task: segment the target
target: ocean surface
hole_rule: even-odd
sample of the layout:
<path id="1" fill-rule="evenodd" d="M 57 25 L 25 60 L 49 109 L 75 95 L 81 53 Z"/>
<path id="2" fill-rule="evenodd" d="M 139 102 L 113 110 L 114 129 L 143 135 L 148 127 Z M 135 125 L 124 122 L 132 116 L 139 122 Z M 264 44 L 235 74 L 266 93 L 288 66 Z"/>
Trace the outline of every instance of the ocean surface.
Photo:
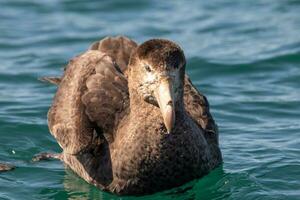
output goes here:
<path id="1" fill-rule="evenodd" d="M 0 174 L 0 199 L 132 199 L 196 199 L 293 200 L 300 199 L 300 15 L 300 0 L 267 0 L 245 1 L 238 0 L 184 1 L 126 1 L 122 0 L 92 1 L 50 0 L 0 0 L 0 160 L 17 166 L 16 170 Z M 92 42 L 110 35 L 126 35 L 140 43 L 148 39 L 157 37 L 171 39 L 180 44 L 184 50 L 188 61 L 187 72 L 198 89 L 206 95 L 210 103 L 212 113 L 219 126 L 220 134 L 220 144 L 224 159 L 224 163 L 205 177 L 191 182 L 181 187 L 144 197 L 120 197 L 101 191 L 85 182 L 57 161 L 31 163 L 32 156 L 42 151 L 61 152 L 60 148 L 48 131 L 46 115 L 57 87 L 37 81 L 39 76 L 58 76 L 62 74 L 63 68 L 72 57 L 85 51 Z"/>

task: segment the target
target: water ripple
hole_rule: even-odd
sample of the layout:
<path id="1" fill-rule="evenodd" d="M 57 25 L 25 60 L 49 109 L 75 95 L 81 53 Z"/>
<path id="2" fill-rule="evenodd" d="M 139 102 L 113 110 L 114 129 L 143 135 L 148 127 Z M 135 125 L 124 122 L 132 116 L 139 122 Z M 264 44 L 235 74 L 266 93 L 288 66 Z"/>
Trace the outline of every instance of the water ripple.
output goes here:
<path id="1" fill-rule="evenodd" d="M 169 38 L 179 43 L 185 51 L 187 59 L 187 72 L 197 87 L 207 96 L 211 106 L 211 110 L 219 126 L 220 132 L 220 143 L 224 159 L 223 165 L 203 178 L 165 192 L 138 198 L 139 199 L 300 199 L 299 135 L 300 131 L 299 117 L 300 103 L 299 83 L 300 77 L 300 2 L 295 0 L 279 1 L 264 0 L 252 1 L 192 1 L 188 3 L 184 1 L 129 1 L 115 0 L 111 1 L 31 0 L 17 0 L 13 1 L 0 1 L 0 60 L 0 139 L 1 143 L 0 160 L 13 163 L 19 167 L 15 171 L 0 175 L 0 199 L 120 199 L 117 196 L 103 192 L 86 183 L 70 171 L 65 169 L 60 162 L 47 162 L 34 164 L 29 161 L 33 155 L 42 151 L 61 151 L 55 140 L 49 133 L 46 120 L 46 115 L 56 88 L 38 81 L 38 77 L 47 75 L 60 76 L 64 67 L 69 59 L 86 50 L 91 43 L 108 35 L 127 35 L 140 42 L 153 37 Z M 136 199 L 132 197 L 125 197 L 121 199 Z"/>

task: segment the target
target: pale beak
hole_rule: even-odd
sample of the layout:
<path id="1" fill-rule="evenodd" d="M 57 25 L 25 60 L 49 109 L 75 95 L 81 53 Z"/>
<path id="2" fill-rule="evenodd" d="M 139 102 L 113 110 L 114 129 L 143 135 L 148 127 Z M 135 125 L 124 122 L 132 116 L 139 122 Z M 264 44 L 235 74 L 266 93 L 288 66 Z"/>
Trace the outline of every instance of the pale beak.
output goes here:
<path id="1" fill-rule="evenodd" d="M 171 131 L 175 124 L 175 115 L 174 98 L 174 94 L 172 86 L 172 82 L 171 78 L 162 78 L 155 92 L 155 96 L 159 105 L 163 118 L 165 126 L 169 134 Z"/>

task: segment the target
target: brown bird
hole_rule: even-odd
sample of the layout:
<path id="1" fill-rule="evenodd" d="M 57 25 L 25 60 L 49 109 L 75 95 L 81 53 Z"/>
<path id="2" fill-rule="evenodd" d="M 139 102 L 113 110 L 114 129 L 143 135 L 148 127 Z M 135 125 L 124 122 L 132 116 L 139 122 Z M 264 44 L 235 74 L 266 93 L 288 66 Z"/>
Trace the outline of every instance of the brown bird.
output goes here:
<path id="1" fill-rule="evenodd" d="M 50 131 L 63 150 L 62 154 L 43 154 L 36 156 L 35 160 L 54 157 L 60 159 L 75 172 L 88 182 L 104 190 L 119 194 L 134 195 L 148 194 L 177 186 L 206 174 L 222 162 L 222 158 L 218 142 L 218 129 L 209 111 L 209 105 L 207 99 L 192 84 L 185 72 L 186 61 L 183 51 L 178 45 L 171 41 L 163 39 L 152 39 L 138 45 L 133 41 L 125 37 L 108 37 L 94 44 L 84 53 L 72 59 L 66 68 L 62 78 L 44 78 L 43 80 L 58 84 L 58 89 L 48 114 L 48 122 Z"/>

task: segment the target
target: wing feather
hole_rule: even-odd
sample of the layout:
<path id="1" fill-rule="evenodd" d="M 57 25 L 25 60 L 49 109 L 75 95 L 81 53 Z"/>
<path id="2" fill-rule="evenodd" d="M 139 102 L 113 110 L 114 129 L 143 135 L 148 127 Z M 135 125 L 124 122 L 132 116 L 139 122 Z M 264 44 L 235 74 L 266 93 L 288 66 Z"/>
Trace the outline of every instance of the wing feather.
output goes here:
<path id="1" fill-rule="evenodd" d="M 105 56 L 99 64 L 95 68 L 96 73 L 90 76 L 87 81 L 87 89 L 82 97 L 82 101 L 86 108 L 86 113 L 91 121 L 97 123 L 97 125 L 104 129 L 105 133 L 106 132 L 112 131 L 114 127 L 116 118 L 118 113 L 123 109 L 123 105 L 128 105 L 127 103 L 129 100 L 128 96 L 128 92 L 127 81 L 123 74 L 118 71 L 111 57 Z M 114 80 L 121 80 L 123 81 L 119 83 Z M 117 85 L 122 86 L 117 88 Z"/>
<path id="2" fill-rule="evenodd" d="M 212 115 L 210 114 L 209 105 L 209 104 L 206 97 L 197 90 L 197 89 L 192 83 L 188 76 L 186 74 L 185 78 L 184 93 L 184 100 L 185 108 L 188 113 L 193 119 L 205 132 L 205 136 L 207 140 L 216 144 L 218 144 L 218 129 L 217 125 L 213 119 Z"/>
<path id="3" fill-rule="evenodd" d="M 53 103 L 48 113 L 48 124 L 51 133 L 56 139 L 65 152 L 71 154 L 78 154 L 94 148 L 101 143 L 101 140 L 99 134 L 108 135 L 109 138 L 113 138 L 113 130 L 120 113 L 129 106 L 129 102 L 127 80 L 123 73 L 126 70 L 130 55 L 133 49 L 138 46 L 135 42 L 125 37 L 108 37 L 93 44 L 88 51 L 72 59 L 66 68 L 63 77 L 58 79 L 48 78 L 43 80 L 59 84 L 58 90 L 54 98 Z"/>
<path id="4" fill-rule="evenodd" d="M 95 67 L 99 61 L 104 57 L 104 54 L 96 51 L 87 51 L 87 52 L 71 60 L 62 78 L 50 109 L 48 113 L 48 123 L 50 131 L 56 139 L 65 152 L 72 154 L 76 154 L 85 150 L 91 147 L 93 142 L 97 142 L 94 139 L 94 126 L 93 124 L 85 113 L 85 105 L 82 103 L 81 98 L 87 88 L 85 83 L 88 78 L 95 73 Z"/>

